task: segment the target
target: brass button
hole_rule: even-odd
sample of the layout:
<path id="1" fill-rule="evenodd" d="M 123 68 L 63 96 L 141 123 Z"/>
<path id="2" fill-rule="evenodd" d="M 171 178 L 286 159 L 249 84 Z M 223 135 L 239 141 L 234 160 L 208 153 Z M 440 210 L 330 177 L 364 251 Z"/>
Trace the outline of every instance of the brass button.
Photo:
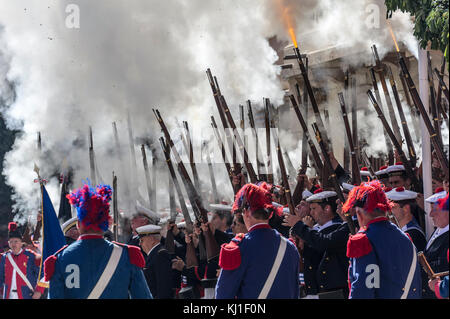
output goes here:
<path id="1" fill-rule="evenodd" d="M 323 289 L 325 287 L 322 285 L 320 285 L 320 288 Z"/>
<path id="2" fill-rule="evenodd" d="M 404 289 L 406 288 L 402 288 L 402 291 L 406 290 Z"/>
<path id="3" fill-rule="evenodd" d="M 309 266 L 309 269 L 312 270 L 312 266 Z"/>
<path id="4" fill-rule="evenodd" d="M 326 273 L 326 271 L 321 272 L 325 275 Z"/>
<path id="5" fill-rule="evenodd" d="M 308 289 L 312 288 L 310 287 L 312 286 L 308 286 Z"/>
<path id="6" fill-rule="evenodd" d="M 413 291 L 416 291 L 416 288 L 413 288 Z"/>
<path id="7" fill-rule="evenodd" d="M 327 257 L 324 259 L 327 261 L 329 261 L 329 258 Z"/>

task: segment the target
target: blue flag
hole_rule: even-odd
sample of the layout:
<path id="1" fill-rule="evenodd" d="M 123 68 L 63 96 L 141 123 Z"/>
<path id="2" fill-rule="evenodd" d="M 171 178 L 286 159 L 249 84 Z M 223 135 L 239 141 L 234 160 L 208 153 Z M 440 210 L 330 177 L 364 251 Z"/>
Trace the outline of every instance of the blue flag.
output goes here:
<path id="1" fill-rule="evenodd" d="M 42 204 L 43 208 L 42 225 L 42 243 L 41 247 L 42 255 L 40 267 L 38 281 L 39 279 L 38 285 L 43 287 L 48 288 L 48 283 L 45 282 L 43 276 L 44 278 L 43 264 L 45 260 L 56 252 L 63 247 L 66 243 L 66 241 L 55 211 L 53 205 L 44 185 L 42 185 L 43 202 Z"/>

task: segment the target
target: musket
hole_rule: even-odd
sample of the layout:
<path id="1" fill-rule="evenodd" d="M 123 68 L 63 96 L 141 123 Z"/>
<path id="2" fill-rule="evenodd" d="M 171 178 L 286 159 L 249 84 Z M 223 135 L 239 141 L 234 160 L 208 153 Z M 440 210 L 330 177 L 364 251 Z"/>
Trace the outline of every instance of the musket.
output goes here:
<path id="1" fill-rule="evenodd" d="M 352 130 L 353 144 L 355 153 L 359 163 L 360 161 L 360 150 L 358 133 L 357 118 L 357 90 L 356 79 L 352 78 L 351 84 L 352 88 L 351 104 L 352 122 Z"/>
<path id="2" fill-rule="evenodd" d="M 397 121 L 392 103 L 391 97 L 387 86 L 384 72 L 385 66 L 381 61 L 379 57 L 376 45 L 372 45 L 372 50 L 376 65 L 375 70 L 379 76 L 381 85 L 384 93 L 388 111 L 393 131 L 398 142 L 402 145 L 402 138 L 399 126 Z M 381 103 L 381 100 L 378 102 Z"/>
<path id="3" fill-rule="evenodd" d="M 424 270 L 427 274 L 430 280 L 431 280 L 445 276 L 447 276 L 449 275 L 449 271 L 438 273 L 434 273 L 434 272 L 428 262 L 423 252 L 422 251 L 417 253 L 418 260 Z"/>
<path id="4" fill-rule="evenodd" d="M 298 47 L 295 45 L 294 50 L 300 69 L 303 78 L 306 91 L 308 94 L 309 98 L 315 117 L 317 123 L 324 135 L 323 136 L 326 141 L 327 141 L 326 145 L 329 145 L 329 140 L 327 135 L 325 131 L 325 127 L 321 117 L 318 105 L 316 100 L 314 94 L 308 74 L 308 70 L 307 70 L 303 61 Z"/>
<path id="5" fill-rule="evenodd" d="M 411 137 L 407 122 L 399 96 L 397 88 L 392 72 L 391 68 L 389 66 L 388 71 L 388 75 L 390 82 L 391 87 L 397 107 L 398 113 L 400 117 L 403 131 L 408 149 L 409 157 L 410 163 L 411 161 L 411 166 L 415 167 L 417 159 L 414 144 Z"/>
<path id="6" fill-rule="evenodd" d="M 294 110 L 302 128 L 303 129 L 303 133 L 306 138 L 307 139 L 310 150 L 317 168 L 319 172 L 322 172 L 323 165 L 318 152 L 313 142 L 310 137 L 307 125 L 305 120 L 302 115 L 294 96 L 290 95 L 289 97 L 293 106 Z"/>
<path id="7" fill-rule="evenodd" d="M 241 164 L 237 162 L 236 155 L 236 151 L 234 139 L 230 133 L 229 125 L 226 118 L 220 97 L 221 97 L 221 93 L 217 78 L 212 76 L 210 69 L 208 68 L 206 72 L 211 88 L 217 109 L 224 129 L 225 135 L 225 139 L 227 142 L 229 150 L 232 152 L 232 161 L 233 165 L 231 170 L 227 173 L 234 175 L 239 175 L 237 174 L 241 173 L 242 168 Z"/>
<path id="8" fill-rule="evenodd" d="M 448 120 L 448 117 L 442 105 L 442 86 L 440 85 L 439 84 L 436 99 L 436 104 L 439 112 L 445 120 Z M 443 56 L 442 61 L 440 73 L 441 77 L 443 77 L 445 71 L 445 67 L 446 61 L 445 56 Z M 447 126 L 448 128 L 448 124 L 447 122 Z"/>
<path id="9" fill-rule="evenodd" d="M 157 163 L 158 159 L 156 155 L 156 151 L 155 147 L 152 146 L 151 150 L 152 156 L 152 187 L 151 206 L 154 212 L 158 211 L 157 210 L 156 190 L 157 180 L 157 171 L 158 171 L 157 167 Z"/>
<path id="10" fill-rule="evenodd" d="M 176 216 L 177 214 L 174 193 L 174 189 L 173 180 L 169 177 L 168 189 L 169 197 L 169 204 L 170 216 L 168 221 L 168 225 L 174 224 L 175 222 Z M 169 229 L 168 227 L 165 242 L 165 248 L 168 252 L 169 254 L 174 255 L 175 253 L 175 240 L 173 232 L 171 228 Z"/>
<path id="11" fill-rule="evenodd" d="M 301 164 L 299 174 L 303 175 L 306 174 L 307 169 L 308 165 L 308 139 L 307 137 L 304 133 L 302 136 Z M 307 128 L 308 110 L 308 98 L 307 94 L 304 94 L 303 98 L 304 114 L 305 125 Z M 302 97 L 300 92 L 300 88 L 298 83 L 295 83 L 295 88 L 297 96 L 297 101 L 298 99 L 300 106 L 302 103 Z"/>
<path id="12" fill-rule="evenodd" d="M 240 117 L 240 129 L 241 129 L 243 134 L 244 134 L 243 140 L 244 144 L 244 147 L 247 148 L 247 142 L 245 134 L 245 122 L 244 111 L 244 107 L 243 105 L 239 105 Z M 248 161 L 248 154 L 244 154 L 244 163 L 247 163 Z"/>
<path id="13" fill-rule="evenodd" d="M 363 160 L 365 165 L 368 169 L 371 175 L 374 176 L 375 176 L 375 172 L 373 168 L 370 160 L 365 151 L 366 150 L 362 150 L 361 153 L 362 160 Z"/>
<path id="14" fill-rule="evenodd" d="M 385 117 L 382 112 L 371 90 L 367 91 L 368 96 L 376 111 L 391 140 L 399 155 L 402 161 L 406 171 L 407 176 L 411 179 L 413 185 L 416 191 L 420 192 L 421 188 L 421 184 L 418 179 L 412 167 L 410 162 L 407 158 L 400 144 L 397 140 Z"/>
<path id="15" fill-rule="evenodd" d="M 295 179 L 297 172 L 291 160 L 287 151 L 285 149 L 283 153 L 285 159 L 286 159 L 287 170 L 289 179 Z"/>
<path id="16" fill-rule="evenodd" d="M 37 148 L 40 153 L 42 149 L 41 133 L 42 132 L 38 132 L 37 135 Z"/>
<path id="17" fill-rule="evenodd" d="M 361 179 L 359 167 L 359 163 L 358 159 L 353 142 L 354 142 L 349 122 L 344 98 L 343 93 L 338 93 L 338 97 L 340 104 L 344 123 L 347 137 L 347 141 L 349 146 L 352 162 L 352 175 L 353 183 L 358 185 L 361 183 Z"/>
<path id="18" fill-rule="evenodd" d="M 37 181 L 39 182 L 41 195 L 40 198 L 40 210 L 38 213 L 36 226 L 33 233 L 33 241 L 38 241 L 40 237 L 42 228 L 43 210 L 43 191 L 44 183 L 45 181 L 41 178 L 40 174 L 40 170 L 38 166 L 34 163 L 34 170 L 36 173 L 38 177 Z"/>
<path id="19" fill-rule="evenodd" d="M 251 101 L 249 100 L 247 101 L 248 115 L 250 126 L 254 135 L 255 141 L 257 170 L 258 174 L 259 180 L 263 180 L 263 176 L 265 171 L 265 165 L 263 160 L 262 162 L 262 158 L 261 149 L 259 145 L 259 140 L 256 127 L 255 124 L 252 110 Z"/>
<path id="20" fill-rule="evenodd" d="M 93 127 L 89 126 L 89 150 L 90 168 L 91 182 L 93 186 L 97 185 L 96 180 L 95 161 L 94 149 L 93 144 L 92 128 Z"/>
<path id="21" fill-rule="evenodd" d="M 150 207 L 152 207 L 152 196 L 153 190 L 152 192 L 151 178 L 150 176 L 148 163 L 144 144 L 142 144 L 141 147 L 141 151 L 142 155 L 143 163 L 144 170 L 146 183 L 149 201 Z"/>
<path id="22" fill-rule="evenodd" d="M 350 165 L 350 153 L 348 141 L 347 139 L 344 139 L 344 143 L 343 162 L 343 166 L 344 170 L 349 171 Z M 348 100 L 349 94 L 349 70 L 347 69 L 344 73 L 344 89 L 345 99 Z M 352 128 L 354 124 L 352 122 Z M 352 119 L 353 121 L 353 116 Z"/>
<path id="23" fill-rule="evenodd" d="M 273 136 L 276 147 L 279 166 L 283 184 L 284 192 L 285 199 L 289 209 L 289 211 L 291 215 L 295 215 L 294 205 L 291 193 L 290 188 L 289 182 L 285 165 L 281 148 L 280 143 L 278 136 L 274 129 L 273 134 Z"/>
<path id="24" fill-rule="evenodd" d="M 228 122 L 230 125 L 234 133 L 237 144 L 240 149 L 240 153 L 242 157 L 242 159 L 247 158 L 249 157 L 242 139 L 241 138 L 239 132 L 238 132 L 234 121 L 230 111 L 223 95 L 220 96 L 221 106 L 222 106 Z M 251 163 L 243 161 L 251 182 L 256 183 L 257 181 L 257 177 L 255 172 Z"/>
<path id="25" fill-rule="evenodd" d="M 184 196 L 177 178 L 176 173 L 171 160 L 170 153 L 170 148 L 165 142 L 163 137 L 161 137 L 160 140 L 161 147 L 165 157 L 167 166 L 174 186 L 177 193 L 182 213 L 185 220 L 186 226 L 186 230 L 188 234 L 193 234 L 193 223 L 190 216 L 188 209 L 185 202 Z M 186 251 L 186 266 L 188 269 L 199 265 L 198 260 L 195 252 L 195 248 L 192 241 L 187 244 Z"/>
<path id="26" fill-rule="evenodd" d="M 434 68 L 434 72 L 436 75 L 438 79 L 441 86 L 442 91 L 444 94 L 448 102 L 450 103 L 449 96 L 449 92 L 446 84 L 443 78 L 443 77 L 437 68 Z"/>
<path id="27" fill-rule="evenodd" d="M 127 113 L 127 121 L 128 131 L 129 143 L 131 158 L 130 156 L 131 166 L 131 180 L 136 181 L 137 177 L 137 168 L 135 150 L 134 143 L 134 139 L 132 129 L 131 117 L 129 111 Z M 135 200 L 138 195 L 137 183 L 133 181 L 131 184 L 132 191 L 130 195 L 134 198 Z"/>
<path id="28" fill-rule="evenodd" d="M 414 107 L 409 93 L 404 75 L 402 71 L 400 69 L 399 76 L 401 82 L 402 88 L 407 104 L 409 108 L 411 118 L 413 123 L 413 127 L 415 135 L 415 141 L 419 141 L 421 137 L 421 135 L 419 127 L 420 127 L 418 118 L 420 116 L 418 112 Z"/>
<path id="29" fill-rule="evenodd" d="M 419 111 L 430 136 L 431 142 L 436 152 L 437 157 L 447 180 L 449 179 L 449 168 L 448 161 L 439 142 L 437 134 L 435 131 L 422 102 L 419 94 L 407 68 L 405 61 L 401 55 L 399 58 L 399 63 L 405 78 L 407 85 L 415 106 Z"/>
<path id="30" fill-rule="evenodd" d="M 195 214 L 197 210 L 197 216 L 198 220 L 204 223 L 208 223 L 207 211 L 204 206 L 201 197 L 195 188 L 182 160 L 176 149 L 169 132 L 158 110 L 152 109 L 157 120 L 160 125 L 171 151 L 177 163 L 178 170 L 182 179 Z M 204 231 L 206 251 L 208 262 L 214 258 L 218 257 L 220 249 L 211 231 L 209 225 L 207 231 Z"/>
<path id="31" fill-rule="evenodd" d="M 330 159 L 319 129 L 317 123 L 313 123 L 312 125 L 315 135 L 317 141 L 321 149 L 324 160 L 324 164 L 327 168 L 328 171 L 333 173 L 327 178 L 331 179 L 336 193 L 339 200 L 343 203 L 346 201 L 344 197 L 335 173 L 332 167 L 331 161 Z M 357 232 L 352 218 L 349 213 L 345 213 L 344 216 L 346 220 L 351 234 L 353 235 Z"/>
<path id="32" fill-rule="evenodd" d="M 193 145 L 192 138 L 190 133 L 189 126 L 187 121 L 183 121 L 183 125 L 185 130 L 186 136 L 187 145 L 188 145 L 189 163 L 191 167 L 194 181 L 195 188 L 201 193 L 201 187 L 194 157 Z"/>
<path id="33" fill-rule="evenodd" d="M 387 149 L 388 153 L 389 165 L 393 165 L 394 163 L 394 156 L 393 147 L 391 142 L 387 134 L 386 129 L 383 128 L 383 131 L 385 139 Z M 370 68 L 370 72 L 371 78 L 377 101 L 382 105 L 381 103 L 381 99 L 376 78 L 374 68 Z"/>
<path id="34" fill-rule="evenodd" d="M 267 99 L 264 99 L 265 103 L 265 110 L 264 108 L 265 114 L 265 118 L 266 146 L 267 164 L 266 162 L 267 168 L 267 181 L 270 185 L 274 183 L 273 168 L 271 152 L 271 148 L 270 135 L 271 133 L 270 120 L 269 103 Z"/>
<path id="35" fill-rule="evenodd" d="M 119 161 L 120 165 L 119 177 L 122 174 L 126 175 L 125 171 L 126 172 L 124 165 L 123 157 L 122 155 L 120 143 L 119 136 L 116 124 L 116 122 L 113 122 L 112 125 L 115 144 L 115 152 Z M 124 178 L 124 179 L 121 184 L 123 188 L 124 197 L 127 199 L 126 204 L 128 208 L 129 209 L 130 204 L 128 200 L 130 197 L 130 188 L 128 179 Z"/>
<path id="36" fill-rule="evenodd" d="M 225 145 L 224 145 L 219 132 L 218 129 L 215 119 L 212 115 L 211 117 L 211 125 L 213 129 L 217 142 L 221 149 L 221 153 L 222 157 L 226 170 L 228 176 L 232 187 L 233 189 L 233 193 L 236 194 L 239 190 L 239 185 L 233 185 L 233 181 L 232 170 L 231 166 L 226 154 Z"/>
<path id="37" fill-rule="evenodd" d="M 207 142 L 205 141 L 203 145 L 205 150 L 206 150 L 206 158 L 209 172 L 211 181 L 212 193 L 213 193 L 214 201 L 215 203 L 219 203 L 220 201 L 217 189 L 216 181 L 215 179 L 213 166 L 211 160 Z"/>
<path id="38" fill-rule="evenodd" d="M 327 131 L 332 131 L 331 129 L 329 115 L 328 109 L 325 108 L 323 111 L 324 112 L 325 122 L 327 126 L 326 127 Z M 332 140 L 330 137 L 329 142 L 329 148 L 328 148 L 332 153 L 333 151 L 333 147 Z"/>
<path id="39" fill-rule="evenodd" d="M 117 185 L 117 177 L 113 170 L 113 204 L 113 231 L 114 241 L 118 241 L 118 235 L 119 217 L 119 213 L 117 203 L 118 190 Z"/>
<path id="40" fill-rule="evenodd" d="M 427 53 L 428 73 L 427 71 L 429 87 L 430 101 L 430 105 L 431 115 L 433 119 L 434 129 L 438 137 L 438 139 L 441 145 L 443 148 L 443 144 L 441 132 L 440 122 L 438 114 L 438 111 L 436 103 L 436 99 L 434 83 L 431 58 L 429 50 Z"/>

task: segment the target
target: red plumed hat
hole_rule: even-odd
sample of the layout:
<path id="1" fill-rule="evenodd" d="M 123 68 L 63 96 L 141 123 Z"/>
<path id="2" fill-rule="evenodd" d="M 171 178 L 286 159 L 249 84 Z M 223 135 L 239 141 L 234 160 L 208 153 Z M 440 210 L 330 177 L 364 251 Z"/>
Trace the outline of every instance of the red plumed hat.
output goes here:
<path id="1" fill-rule="evenodd" d="M 272 197 L 270 191 L 262 187 L 258 186 L 254 184 L 246 184 L 236 194 L 234 203 L 232 209 L 233 212 L 240 209 L 246 208 L 253 212 L 259 209 L 265 209 L 269 211 L 275 211 L 278 215 L 282 214 L 282 206 L 281 210 L 276 208 L 272 205 Z"/>
<path id="2" fill-rule="evenodd" d="M 18 238 L 22 239 L 22 235 L 19 231 L 16 222 L 10 222 L 8 225 L 8 239 L 14 238 Z"/>
<path id="3" fill-rule="evenodd" d="M 346 201 L 343 206 L 343 212 L 347 213 L 351 208 L 356 207 L 362 207 L 365 211 L 370 212 L 374 211 L 375 209 L 379 209 L 385 212 L 391 209 L 393 205 L 388 199 L 384 191 L 383 190 L 382 185 L 379 181 L 375 180 L 367 183 L 362 183 L 361 185 L 356 187 L 351 190 Z"/>

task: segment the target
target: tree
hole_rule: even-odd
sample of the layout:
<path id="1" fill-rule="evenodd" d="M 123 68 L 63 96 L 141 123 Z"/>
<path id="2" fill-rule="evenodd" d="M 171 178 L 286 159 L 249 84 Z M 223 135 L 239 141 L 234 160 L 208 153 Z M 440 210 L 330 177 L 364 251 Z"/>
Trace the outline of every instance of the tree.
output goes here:
<path id="1" fill-rule="evenodd" d="M 439 50 L 443 52 L 448 63 L 449 61 L 449 50 L 448 46 L 449 40 L 449 4 L 448 0 L 384 0 L 387 8 L 387 17 L 390 18 L 393 12 L 397 10 L 408 13 L 415 18 L 414 23 L 414 35 L 419 41 L 420 46 L 425 49 L 430 42 L 432 50 Z"/>

